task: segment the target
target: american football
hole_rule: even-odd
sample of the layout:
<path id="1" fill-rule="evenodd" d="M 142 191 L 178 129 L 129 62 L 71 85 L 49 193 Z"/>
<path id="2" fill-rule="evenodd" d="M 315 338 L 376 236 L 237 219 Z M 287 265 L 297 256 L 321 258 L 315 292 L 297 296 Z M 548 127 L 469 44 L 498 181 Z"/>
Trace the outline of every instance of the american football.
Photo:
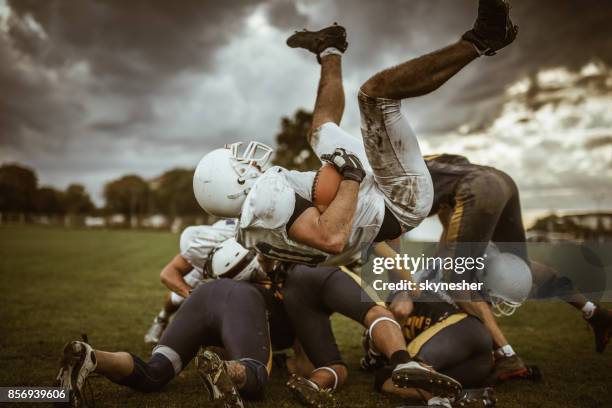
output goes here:
<path id="1" fill-rule="evenodd" d="M 325 163 L 317 170 L 312 189 L 312 200 L 315 205 L 320 208 L 326 208 L 334 199 L 339 188 L 342 176 L 334 166 L 328 163 Z"/>
<path id="2" fill-rule="evenodd" d="M 378 408 L 612 408 L 612 185 L 612 1 L 547 0 L 233 0 L 32 1 L 0 0 L 0 404 L 67 407 Z"/>

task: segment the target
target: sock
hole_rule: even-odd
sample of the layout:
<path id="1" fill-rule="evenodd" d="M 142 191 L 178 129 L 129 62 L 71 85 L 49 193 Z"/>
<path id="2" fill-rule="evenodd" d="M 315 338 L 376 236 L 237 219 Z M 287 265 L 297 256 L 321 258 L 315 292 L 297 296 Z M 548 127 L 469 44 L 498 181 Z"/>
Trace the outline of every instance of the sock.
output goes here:
<path id="1" fill-rule="evenodd" d="M 396 366 L 407 362 L 412 360 L 411 359 L 409 353 L 405 350 L 398 350 L 391 355 L 390 360 L 391 365 L 395 367 Z"/>
<path id="2" fill-rule="evenodd" d="M 343 54 L 341 51 L 334 47 L 328 47 L 319 54 L 319 58 L 322 58 L 326 56 L 334 54 L 337 55 L 342 56 Z"/>
<path id="3" fill-rule="evenodd" d="M 592 317 L 594 313 L 597 306 L 593 303 L 589 301 L 588 300 L 582 308 L 583 317 L 588 320 Z"/>
<path id="4" fill-rule="evenodd" d="M 510 357 L 516 354 L 511 345 L 508 344 L 504 346 L 498 349 L 497 348 L 497 353 L 505 357 Z"/>
<path id="5" fill-rule="evenodd" d="M 157 316 L 158 319 L 163 321 L 167 321 L 169 317 L 169 315 L 166 311 L 165 309 L 162 309 Z"/>
<path id="6" fill-rule="evenodd" d="M 427 406 L 443 407 L 448 408 L 452 408 L 451 401 L 447 398 L 435 397 L 433 397 L 427 401 Z"/>

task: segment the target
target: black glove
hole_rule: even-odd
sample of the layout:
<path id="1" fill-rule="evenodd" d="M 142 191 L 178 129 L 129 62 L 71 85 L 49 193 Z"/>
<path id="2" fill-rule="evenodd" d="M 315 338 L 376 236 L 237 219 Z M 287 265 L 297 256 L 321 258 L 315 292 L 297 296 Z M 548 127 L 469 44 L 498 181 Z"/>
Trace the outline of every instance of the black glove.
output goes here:
<path id="1" fill-rule="evenodd" d="M 336 148 L 333 154 L 325 154 L 321 156 L 321 160 L 331 163 L 342 175 L 344 180 L 351 180 L 360 183 L 366 175 L 362 164 L 357 156 L 348 152 L 343 148 Z"/>

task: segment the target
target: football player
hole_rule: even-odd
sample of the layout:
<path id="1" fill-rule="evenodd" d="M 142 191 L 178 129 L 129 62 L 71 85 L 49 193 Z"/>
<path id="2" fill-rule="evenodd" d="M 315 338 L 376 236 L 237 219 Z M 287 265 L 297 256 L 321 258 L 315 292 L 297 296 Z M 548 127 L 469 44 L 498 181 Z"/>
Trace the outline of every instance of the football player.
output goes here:
<path id="1" fill-rule="evenodd" d="M 418 300 L 414 302 L 414 309 L 403 325 L 403 331 L 407 341 L 410 355 L 434 367 L 437 371 L 457 380 L 464 389 L 482 388 L 486 385 L 493 367 L 492 340 L 488 331 L 479 319 L 466 313 L 458 307 L 440 292 L 423 291 Z M 478 400 L 467 396 L 459 397 L 435 395 L 417 386 L 400 389 L 393 386 L 389 369 L 385 365 L 385 360 L 372 344 L 366 340 L 364 344 L 366 355 L 361 362 L 362 369 L 375 372 L 375 388 L 379 391 L 398 395 L 412 400 L 442 407 L 486 407 L 482 399 Z"/>
<path id="2" fill-rule="evenodd" d="M 201 160 L 194 175 L 194 191 L 199 204 L 209 213 L 223 217 L 240 217 L 238 239 L 245 247 L 253 247 L 270 258 L 313 265 L 337 265 L 348 264 L 373 242 L 390 240 L 418 225 L 430 211 L 433 199 L 433 185 L 420 151 L 417 139 L 400 107 L 402 99 L 421 96 L 432 92 L 481 55 L 492 55 L 512 42 L 516 35 L 516 28 L 509 19 L 508 5 L 500 0 L 481 0 L 475 27 L 465 33 L 459 41 L 449 46 L 377 73 L 362 85 L 358 99 L 362 122 L 362 143 L 339 127 L 344 108 L 344 97 L 341 68 L 342 55 L 347 48 L 346 31 L 342 26 L 334 25 L 315 32 L 305 30 L 294 34 L 286 41 L 290 47 L 303 48 L 315 54 L 321 66 L 321 74 L 311 130 L 308 140 L 318 157 L 334 165 L 342 177 L 336 195 L 326 208 L 315 207 L 312 195 L 315 174 L 288 171 L 280 167 L 267 168 L 272 149 L 253 141 L 242 152 L 239 143 L 212 151 Z"/>
<path id="3" fill-rule="evenodd" d="M 196 367 L 211 399 L 225 407 L 243 407 L 241 396 L 250 399 L 261 399 L 266 384 L 271 366 L 270 335 L 268 329 L 266 302 L 263 292 L 268 290 L 246 282 L 232 279 L 217 279 L 200 284 L 188 295 L 146 362 L 131 353 L 94 350 L 86 341 L 72 341 L 65 346 L 60 370 L 57 379 L 57 386 L 68 389 L 71 406 L 81 406 L 84 401 L 84 388 L 87 377 L 92 373 L 99 373 L 115 383 L 143 392 L 158 391 L 178 374 L 197 354 Z M 199 348 L 208 346 L 223 347 L 225 359 L 213 351 Z M 241 266 L 223 271 L 227 273 L 244 269 L 244 264 L 240 262 Z M 252 255 L 248 264 L 257 261 Z"/>
<path id="4" fill-rule="evenodd" d="M 404 371 L 396 369 L 408 353 L 400 327 L 382 302 L 377 303 L 363 290 L 359 277 L 345 268 L 329 267 L 314 268 L 301 265 L 297 265 L 289 269 L 281 292 L 283 296 L 283 303 L 305 354 L 315 367 L 311 373 L 301 373 L 292 377 L 287 385 L 304 405 L 316 407 L 337 407 L 333 392 L 347 380 L 348 372 L 336 344 L 329 318 L 332 313 L 339 313 L 352 319 L 365 327 L 368 341 L 388 363 L 386 367 L 392 386 L 413 387 L 425 390 L 429 395 L 454 398 L 459 392 L 462 386 L 454 379 L 438 372 L 433 376 L 431 370 L 427 370 L 423 364 L 413 362 L 414 370 L 408 374 Z M 491 360 L 490 344 L 486 352 Z M 416 370 L 421 370 L 422 374 L 417 375 Z"/>
<path id="5" fill-rule="evenodd" d="M 164 298 L 163 307 L 154 319 L 152 324 L 144 336 L 145 344 L 156 344 L 167 326 L 169 320 L 179 307 L 188 293 L 200 282 L 204 279 L 203 268 L 210 253 L 214 248 L 227 239 L 235 235 L 237 223 L 235 219 L 226 219 L 218 221 L 211 225 L 191 226 L 185 229 L 180 236 L 180 251 L 162 270 L 160 275 L 162 282 L 171 290 Z"/>
<path id="6" fill-rule="evenodd" d="M 612 312 L 595 305 L 573 288 L 570 281 L 561 277 L 552 269 L 528 258 L 525 233 L 522 218 L 518 188 L 510 176 L 495 168 L 471 163 L 463 156 L 444 154 L 425 157 L 434 185 L 434 200 L 430 215 L 437 214 L 444 228 L 440 242 L 439 252 L 440 256 L 481 257 L 490 241 L 495 242 L 502 252 L 513 254 L 531 269 L 534 284 L 538 285 L 540 297 L 558 296 L 582 311 L 585 318 L 594 330 L 597 351 L 602 353 L 612 331 Z M 485 301 L 466 302 L 458 301 L 460 305 L 467 311 L 480 317 L 488 328 L 494 340 L 496 360 L 494 378 L 501 380 L 525 376 L 527 368 L 510 344 L 497 324 L 491 310 Z M 410 300 L 403 304 L 401 298 L 409 296 L 405 294 L 397 297 L 391 307 L 397 318 L 402 319 L 411 313 Z M 513 309 L 511 302 L 505 302 L 505 309 L 495 307 L 499 314 L 510 313 Z M 458 277 L 469 280 L 477 277 L 465 275 L 450 274 L 451 279 Z"/>

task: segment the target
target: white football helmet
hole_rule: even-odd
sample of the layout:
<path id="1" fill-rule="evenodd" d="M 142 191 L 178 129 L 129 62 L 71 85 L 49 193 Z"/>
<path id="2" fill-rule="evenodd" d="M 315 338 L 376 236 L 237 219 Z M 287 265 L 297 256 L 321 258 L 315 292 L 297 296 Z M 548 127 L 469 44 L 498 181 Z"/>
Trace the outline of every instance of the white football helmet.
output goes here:
<path id="1" fill-rule="evenodd" d="M 229 238 L 216 248 L 209 257 L 205 267 L 205 274 L 212 278 L 225 278 L 237 280 L 250 280 L 256 277 L 262 272 L 258 261 L 256 251 L 246 249 L 233 238 Z"/>
<path id="2" fill-rule="evenodd" d="M 193 181 L 194 194 L 198 204 L 207 212 L 218 217 L 231 218 L 240 216 L 242 203 L 256 179 L 268 168 L 273 149 L 261 143 L 252 141 L 244 149 L 242 142 L 234 143 L 223 148 L 214 150 L 203 157 L 198 164 L 195 171 Z"/>
<path id="3" fill-rule="evenodd" d="M 487 251 L 487 258 L 485 262 L 485 268 L 478 272 L 480 282 L 484 283 L 489 294 L 494 316 L 511 316 L 516 310 L 527 298 L 532 288 L 532 276 L 530 268 L 523 259 L 511 253 Z"/>

